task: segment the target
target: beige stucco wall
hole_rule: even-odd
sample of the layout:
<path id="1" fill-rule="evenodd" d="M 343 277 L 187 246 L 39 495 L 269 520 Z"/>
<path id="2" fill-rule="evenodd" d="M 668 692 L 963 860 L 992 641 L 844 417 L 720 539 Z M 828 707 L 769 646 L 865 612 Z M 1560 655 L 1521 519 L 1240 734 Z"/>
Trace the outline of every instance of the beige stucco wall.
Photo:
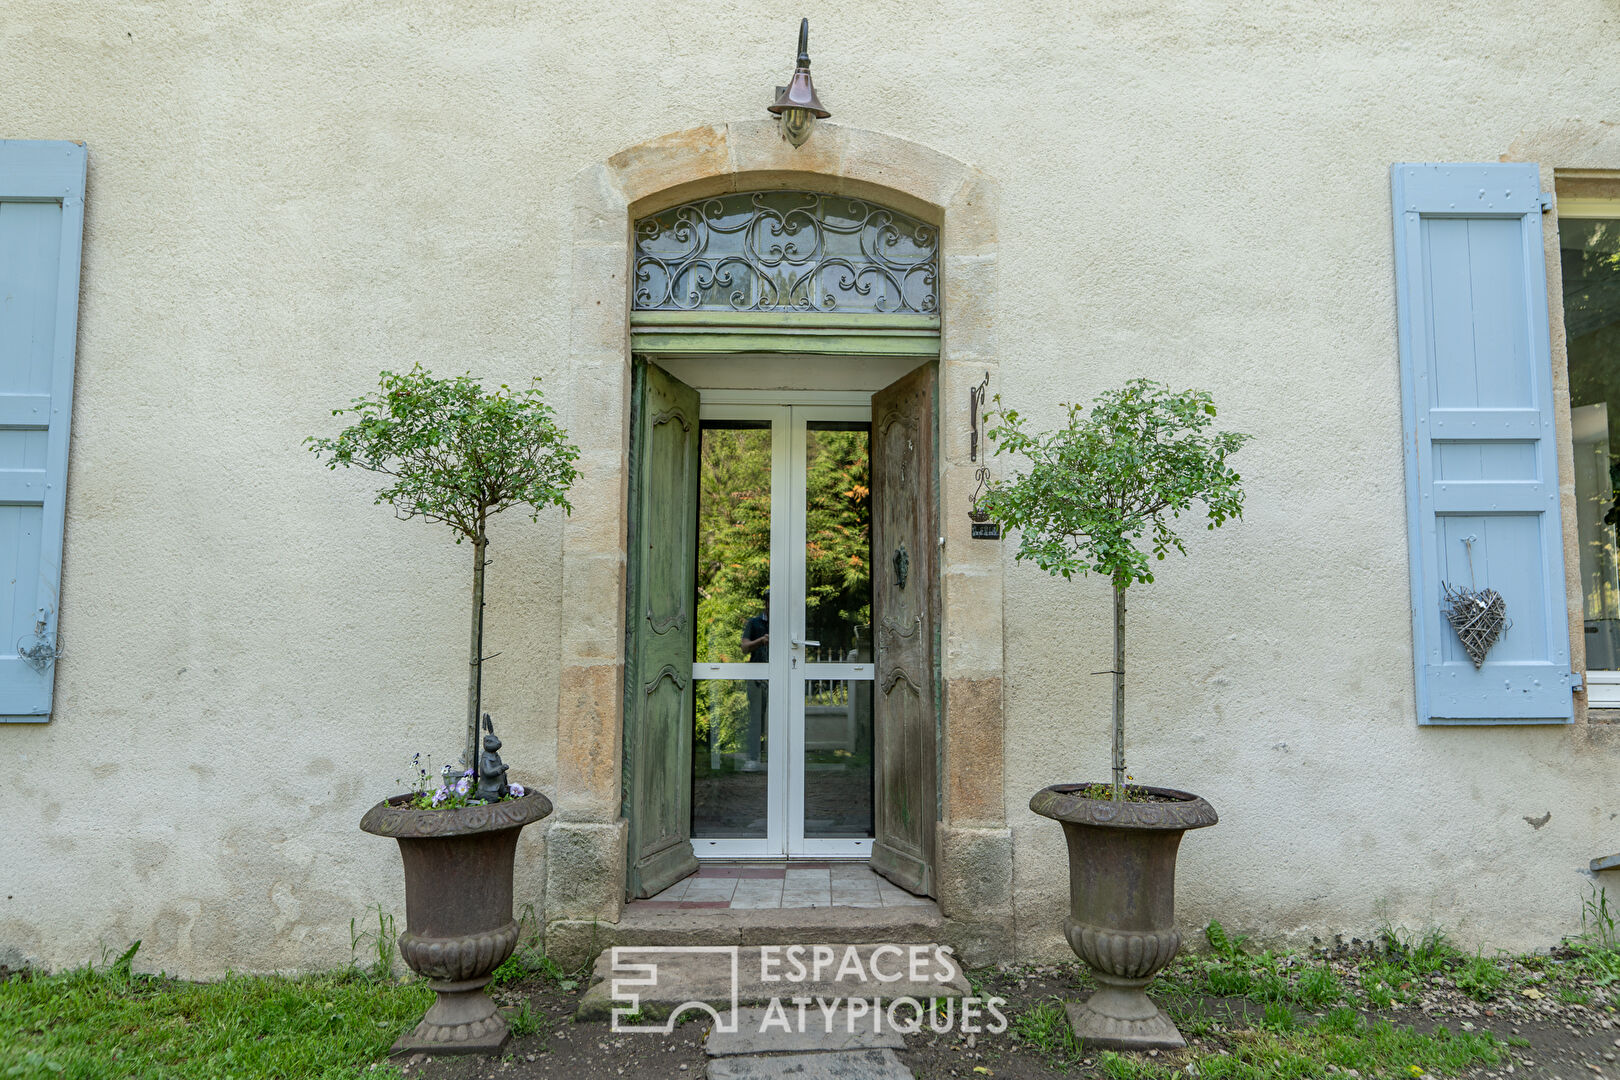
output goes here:
<path id="1" fill-rule="evenodd" d="M 145 964 L 188 975 L 347 962 L 349 922 L 372 904 L 403 914 L 395 852 L 354 825 L 417 750 L 453 756 L 461 706 L 468 553 L 441 528 L 394 522 L 363 475 L 327 475 L 298 444 L 383 367 L 413 363 L 514 381 L 541 374 L 568 422 L 590 426 L 593 400 L 575 401 L 567 370 L 578 174 L 627 146 L 697 125 L 755 118 L 788 69 L 798 8 L 782 3 L 679 5 L 71 5 L 12 0 L 0 28 L 0 137 L 85 139 L 90 170 L 56 714 L 52 724 L 0 727 L 0 962 L 77 963 L 141 937 Z M 1192 542 L 1131 605 L 1131 772 L 1205 794 L 1224 820 L 1184 843 L 1179 911 L 1279 937 L 1363 933 L 1379 922 L 1448 927 L 1469 944 L 1545 946 L 1576 925 L 1586 859 L 1615 850 L 1616 743 L 1593 728 L 1426 730 L 1414 725 L 1387 169 L 1391 160 L 1539 160 L 1545 167 L 1620 168 L 1620 141 L 1611 135 L 1616 13 L 1598 0 L 1536 6 L 1181 4 L 877 5 L 839 1 L 812 12 L 816 84 L 838 122 L 925 146 L 992 175 L 1000 186 L 997 391 L 1035 416 L 1143 372 L 1214 390 L 1227 422 L 1258 437 L 1239 459 L 1251 492 L 1245 521 Z M 1014 835 L 1017 940 L 1027 956 L 1061 951 L 1061 834 L 1024 805 L 1038 786 L 1106 771 L 1106 706 L 1107 597 L 1100 583 L 1056 584 L 1008 559 L 1005 590 L 1006 820 Z M 562 525 L 513 515 L 493 532 L 490 701 L 516 773 L 548 790 L 556 779 Z M 543 902 L 544 831 L 531 828 L 521 854 L 520 901 Z M 944 425 L 964 423 L 966 403 L 945 399 Z"/>

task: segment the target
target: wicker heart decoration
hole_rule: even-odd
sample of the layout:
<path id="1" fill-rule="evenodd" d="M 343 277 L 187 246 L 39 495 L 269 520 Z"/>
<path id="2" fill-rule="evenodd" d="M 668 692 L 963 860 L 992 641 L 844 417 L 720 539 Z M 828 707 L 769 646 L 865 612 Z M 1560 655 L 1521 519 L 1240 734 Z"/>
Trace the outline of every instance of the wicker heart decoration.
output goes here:
<path id="1" fill-rule="evenodd" d="M 1443 583 L 1446 604 L 1443 611 L 1476 668 L 1480 668 L 1486 655 L 1508 627 L 1505 615 L 1505 602 L 1499 593 L 1492 589 L 1453 588 Z"/>

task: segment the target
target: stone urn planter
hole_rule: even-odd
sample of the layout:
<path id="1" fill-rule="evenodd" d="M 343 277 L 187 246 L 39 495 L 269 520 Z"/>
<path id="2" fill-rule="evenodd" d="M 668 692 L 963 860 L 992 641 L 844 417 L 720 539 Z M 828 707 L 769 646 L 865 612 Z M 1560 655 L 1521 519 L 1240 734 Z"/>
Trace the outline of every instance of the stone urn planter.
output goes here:
<path id="1" fill-rule="evenodd" d="M 492 972 L 514 952 L 520 929 L 513 916 L 513 872 L 515 849 L 521 828 L 550 814 L 553 806 L 544 795 L 530 791 L 519 798 L 453 809 L 414 809 L 409 793 L 377 804 L 361 818 L 363 831 L 397 839 L 405 869 L 407 928 L 399 937 L 400 954 L 411 969 L 428 980 L 437 997 L 418 1026 L 393 1045 L 394 1053 L 420 1051 L 432 1054 L 497 1053 L 510 1037 L 507 1022 L 485 990 Z"/>
<path id="2" fill-rule="evenodd" d="M 1132 1050 L 1181 1048 L 1186 1043 L 1170 1018 L 1147 997 L 1143 988 L 1177 953 L 1181 938 L 1174 926 L 1175 859 L 1184 831 L 1217 824 L 1217 813 L 1206 800 L 1181 791 L 1131 785 L 1130 793 L 1152 797 L 1153 801 L 1119 801 L 1088 798 L 1080 793 L 1088 789 L 1106 791 L 1108 784 L 1045 787 L 1031 799 L 1031 810 L 1062 823 L 1067 843 L 1070 874 L 1070 910 L 1064 932 L 1074 952 L 1090 968 L 1101 987 L 1085 1001 L 1066 1006 L 1073 1031 L 1089 1047 Z"/>

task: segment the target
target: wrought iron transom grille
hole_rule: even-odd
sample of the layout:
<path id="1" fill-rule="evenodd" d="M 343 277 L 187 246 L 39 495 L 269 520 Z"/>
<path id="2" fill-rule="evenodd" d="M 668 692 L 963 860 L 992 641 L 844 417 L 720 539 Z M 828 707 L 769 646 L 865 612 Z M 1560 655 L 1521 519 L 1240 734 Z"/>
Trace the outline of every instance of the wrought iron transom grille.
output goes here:
<path id="1" fill-rule="evenodd" d="M 635 310 L 813 311 L 851 313 L 932 314 L 938 311 L 938 228 L 907 215 L 851 197 L 800 191 L 764 191 L 727 195 L 680 205 L 639 221 L 635 231 Z"/>

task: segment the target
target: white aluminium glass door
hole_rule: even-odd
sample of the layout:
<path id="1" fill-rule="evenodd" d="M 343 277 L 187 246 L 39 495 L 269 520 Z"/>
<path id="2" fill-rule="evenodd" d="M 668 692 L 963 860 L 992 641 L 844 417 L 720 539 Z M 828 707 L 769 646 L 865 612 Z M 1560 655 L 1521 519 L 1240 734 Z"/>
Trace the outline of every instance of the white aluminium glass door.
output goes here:
<path id="1" fill-rule="evenodd" d="M 699 858 L 863 857 L 870 851 L 872 792 L 870 585 L 869 406 L 704 403 L 699 519 L 698 626 L 694 668 L 693 845 Z"/>
<path id="2" fill-rule="evenodd" d="M 870 515 L 870 405 L 861 408 L 797 407 L 793 409 L 789 559 L 792 631 L 789 661 L 789 765 L 786 798 L 788 855 L 793 856 L 864 857 L 870 853 L 872 839 L 872 688 L 875 676 L 871 634 Z"/>

